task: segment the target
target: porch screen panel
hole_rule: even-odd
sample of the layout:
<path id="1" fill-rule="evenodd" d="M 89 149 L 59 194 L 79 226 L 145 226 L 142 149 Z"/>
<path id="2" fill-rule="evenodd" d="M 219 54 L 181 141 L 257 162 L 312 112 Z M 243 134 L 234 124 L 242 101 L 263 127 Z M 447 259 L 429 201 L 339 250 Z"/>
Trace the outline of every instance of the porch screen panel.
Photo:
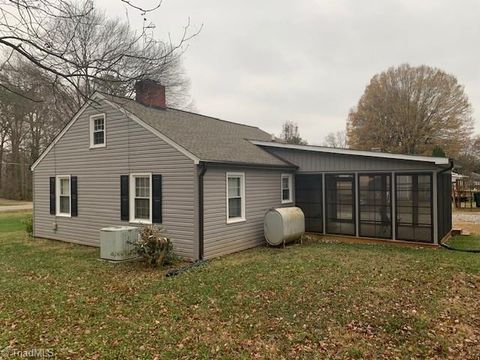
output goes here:
<path id="1" fill-rule="evenodd" d="M 396 176 L 396 203 L 397 225 L 397 239 L 424 242 L 433 242 L 432 221 L 432 176 L 429 174 L 403 174 Z"/>
<path id="2" fill-rule="evenodd" d="M 443 238 L 451 231 L 452 227 L 452 192 L 451 194 L 452 186 L 452 178 L 451 173 L 447 172 L 448 173 L 441 173 L 437 174 L 437 199 L 438 225 L 438 229 L 439 241 Z"/>
<path id="3" fill-rule="evenodd" d="M 392 223 L 391 194 L 391 176 L 388 174 L 368 174 L 364 175 L 359 175 L 359 232 L 360 236 L 392 239 Z"/>
<path id="4" fill-rule="evenodd" d="M 355 178 L 353 174 L 329 174 L 325 176 L 326 188 L 326 232 L 331 234 L 354 235 L 356 234 L 355 223 L 355 191 L 354 180 Z"/>
<path id="5" fill-rule="evenodd" d="M 322 206 L 323 208 L 322 193 L 322 175 L 314 174 L 300 174 L 295 176 L 295 200 L 296 206 L 301 208 L 305 216 L 305 230 L 311 232 L 323 232 L 323 213 Z"/>

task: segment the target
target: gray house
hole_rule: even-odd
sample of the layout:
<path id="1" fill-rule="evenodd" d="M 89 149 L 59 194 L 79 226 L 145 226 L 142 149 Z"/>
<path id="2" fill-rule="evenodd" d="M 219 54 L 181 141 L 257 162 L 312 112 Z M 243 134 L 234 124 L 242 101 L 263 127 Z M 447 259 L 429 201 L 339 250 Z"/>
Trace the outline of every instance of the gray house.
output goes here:
<path id="1" fill-rule="evenodd" d="M 164 87 L 146 80 L 138 84 L 136 101 L 97 93 L 77 113 L 32 166 L 34 181 L 34 236 L 95 246 L 99 246 L 99 229 L 109 225 L 160 224 L 166 228 L 179 255 L 192 259 L 211 258 L 253 247 L 263 243 L 263 216 L 271 207 L 300 206 L 306 215 L 306 231 L 347 236 L 376 238 L 437 244 L 451 230 L 450 173 L 451 164 L 448 159 L 283 144 L 272 140 L 272 136 L 257 128 L 166 107 Z"/>

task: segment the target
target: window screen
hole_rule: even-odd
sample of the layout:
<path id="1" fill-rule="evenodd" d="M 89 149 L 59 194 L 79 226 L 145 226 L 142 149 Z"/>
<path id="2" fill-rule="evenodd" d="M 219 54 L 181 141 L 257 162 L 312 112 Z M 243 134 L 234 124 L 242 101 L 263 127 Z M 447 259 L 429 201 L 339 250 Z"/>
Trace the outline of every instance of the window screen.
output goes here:
<path id="1" fill-rule="evenodd" d="M 134 211 L 134 219 L 150 220 L 150 176 L 134 176 L 135 182 L 135 188 Z"/>
<path id="2" fill-rule="evenodd" d="M 292 175 L 290 174 L 285 174 L 281 176 L 281 182 L 282 202 L 284 203 L 293 201 L 292 200 Z"/>
<path id="3" fill-rule="evenodd" d="M 105 117 L 102 113 L 101 115 L 96 115 L 91 117 L 90 120 L 91 142 L 90 147 L 101 147 L 105 146 L 105 129 L 106 131 L 105 122 Z"/>
<path id="4" fill-rule="evenodd" d="M 104 118 L 94 119 L 94 145 L 103 144 L 104 142 Z"/>
<path id="5" fill-rule="evenodd" d="M 59 178 L 59 186 L 60 184 L 59 193 L 59 213 L 62 214 L 70 214 L 70 178 L 66 177 L 64 178 Z"/>
<path id="6" fill-rule="evenodd" d="M 240 189 L 241 183 L 241 177 L 228 177 L 228 194 L 229 214 L 229 218 L 236 218 L 241 217 L 241 187 Z"/>

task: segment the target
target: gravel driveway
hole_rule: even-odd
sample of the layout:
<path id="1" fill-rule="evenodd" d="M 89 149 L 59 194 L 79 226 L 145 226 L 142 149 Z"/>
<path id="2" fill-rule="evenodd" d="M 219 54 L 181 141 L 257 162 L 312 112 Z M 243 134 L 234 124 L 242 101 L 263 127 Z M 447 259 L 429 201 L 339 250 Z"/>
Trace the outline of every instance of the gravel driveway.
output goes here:
<path id="1" fill-rule="evenodd" d="M 31 210 L 33 207 L 32 203 L 25 203 L 27 204 L 17 205 L 12 205 L 4 206 L 0 206 L 0 212 L 7 212 L 25 210 Z"/>
<path id="2" fill-rule="evenodd" d="M 475 234 L 480 234 L 480 212 L 453 212 L 452 217 L 454 227 L 462 229 L 467 232 Z"/>
<path id="3" fill-rule="evenodd" d="M 457 221 L 463 222 L 467 222 L 480 223 L 480 213 L 453 213 L 452 217 L 454 222 Z"/>

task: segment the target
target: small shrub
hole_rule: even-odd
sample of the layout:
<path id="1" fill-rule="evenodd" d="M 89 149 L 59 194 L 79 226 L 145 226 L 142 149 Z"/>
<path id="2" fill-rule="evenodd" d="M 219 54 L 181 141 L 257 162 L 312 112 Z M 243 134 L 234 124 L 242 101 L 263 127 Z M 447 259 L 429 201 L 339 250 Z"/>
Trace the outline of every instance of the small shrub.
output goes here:
<path id="1" fill-rule="evenodd" d="M 135 248 L 138 255 L 143 258 L 153 267 L 168 265 L 174 262 L 176 258 L 173 252 L 173 245 L 165 233 L 165 229 L 152 225 L 140 227 L 138 240 L 132 244 Z"/>
<path id="2" fill-rule="evenodd" d="M 26 232 L 29 237 L 32 237 L 33 235 L 33 219 L 32 215 L 26 215 L 22 221 L 23 226 L 24 224 L 25 230 Z"/>

